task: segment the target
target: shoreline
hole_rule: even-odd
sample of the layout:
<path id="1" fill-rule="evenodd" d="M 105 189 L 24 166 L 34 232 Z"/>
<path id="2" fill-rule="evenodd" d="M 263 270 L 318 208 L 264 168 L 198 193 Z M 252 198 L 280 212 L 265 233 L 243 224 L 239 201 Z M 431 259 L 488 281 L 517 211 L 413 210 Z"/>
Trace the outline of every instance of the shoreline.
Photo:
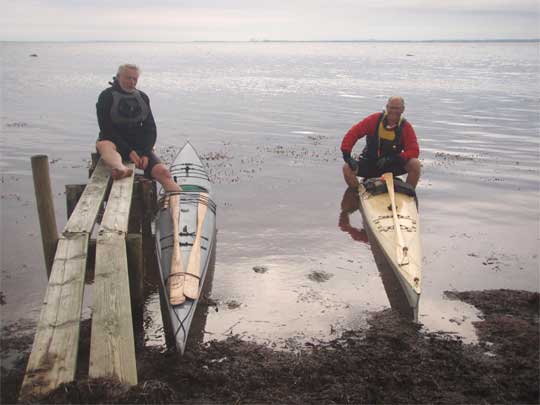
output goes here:
<path id="1" fill-rule="evenodd" d="M 479 344 L 464 344 L 461 338 L 442 332 L 422 332 L 420 325 L 407 321 L 394 310 L 388 309 L 372 313 L 367 329 L 345 331 L 337 339 L 317 344 L 306 344 L 300 351 L 275 351 L 268 346 L 244 341 L 234 335 L 223 341 L 213 341 L 191 347 L 180 361 L 175 353 L 143 347 L 137 349 L 139 384 L 129 389 L 108 381 L 87 379 L 87 368 L 79 367 L 78 382 L 65 384 L 44 398 L 34 398 L 30 403 L 271 403 L 281 402 L 296 403 L 499 403 L 507 402 L 538 403 L 539 337 L 539 293 L 513 290 L 487 290 L 483 291 L 446 292 L 447 298 L 468 302 L 482 311 L 481 321 L 475 322 Z M 4 332 L 1 353 L 3 359 L 7 348 L 23 351 L 12 369 L 2 369 L 2 403 L 15 403 L 34 336 L 9 338 Z M 87 320 L 81 332 L 80 358 L 88 362 L 89 326 Z"/>

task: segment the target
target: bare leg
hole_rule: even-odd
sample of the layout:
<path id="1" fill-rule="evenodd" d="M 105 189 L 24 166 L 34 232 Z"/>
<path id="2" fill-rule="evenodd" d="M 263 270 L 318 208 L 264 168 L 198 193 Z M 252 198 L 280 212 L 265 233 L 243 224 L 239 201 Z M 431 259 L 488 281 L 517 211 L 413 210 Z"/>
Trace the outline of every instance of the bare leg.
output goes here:
<path id="1" fill-rule="evenodd" d="M 420 177 L 421 171 L 421 164 L 419 160 L 415 158 L 410 158 L 404 167 L 407 172 L 407 177 L 406 182 L 410 185 L 416 188 L 418 182 Z"/>
<path id="2" fill-rule="evenodd" d="M 112 174 L 113 179 L 118 179 L 130 176 L 134 172 L 123 164 L 122 159 L 120 155 L 117 151 L 115 144 L 113 142 L 104 140 L 105 141 L 98 141 L 96 144 L 96 150 L 100 153 L 101 157 L 109 168 L 111 168 Z"/>
<path id="3" fill-rule="evenodd" d="M 359 186 L 359 182 L 355 172 L 350 168 L 348 164 L 343 165 L 343 173 L 345 181 L 349 187 L 356 188 L 360 187 Z"/>
<path id="4" fill-rule="evenodd" d="M 160 163 L 155 165 L 152 169 L 151 174 L 152 177 L 161 184 L 165 191 L 170 192 L 176 192 L 181 191 L 180 187 L 174 181 L 169 171 L 163 164 Z"/>

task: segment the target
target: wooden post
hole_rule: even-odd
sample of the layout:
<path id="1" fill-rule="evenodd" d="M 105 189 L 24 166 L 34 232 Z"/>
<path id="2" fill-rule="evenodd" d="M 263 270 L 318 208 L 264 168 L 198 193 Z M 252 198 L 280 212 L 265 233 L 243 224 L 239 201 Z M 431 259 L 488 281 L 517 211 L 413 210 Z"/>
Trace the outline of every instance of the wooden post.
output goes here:
<path id="1" fill-rule="evenodd" d="M 143 260 L 142 239 L 142 235 L 137 233 L 127 234 L 126 242 L 128 265 L 132 303 L 132 308 L 136 308 L 140 306 L 144 303 L 144 283 Z"/>
<path id="2" fill-rule="evenodd" d="M 155 246 L 151 226 L 154 213 L 155 201 L 155 195 L 153 192 L 153 181 L 142 181 L 140 190 L 142 194 L 143 209 L 142 211 L 143 215 L 142 228 L 142 237 L 144 257 L 144 271 L 146 272 L 155 262 Z"/>
<path id="3" fill-rule="evenodd" d="M 127 234 L 126 243 L 129 279 L 131 298 L 131 303 L 135 344 L 136 347 L 144 347 L 144 281 L 143 262 L 142 235 L 138 233 Z"/>
<path id="4" fill-rule="evenodd" d="M 67 218 L 69 219 L 73 211 L 83 192 L 86 185 L 82 184 L 76 184 L 72 185 L 65 185 L 66 202 L 66 206 Z"/>
<path id="5" fill-rule="evenodd" d="M 47 275 L 49 278 L 53 264 L 59 237 L 56 223 L 51 184 L 50 180 L 48 159 L 47 155 L 36 155 L 31 158 L 32 171 L 33 175 L 35 193 L 41 232 L 43 249 Z"/>
<path id="6" fill-rule="evenodd" d="M 128 228 L 128 233 L 140 233 L 143 215 L 143 207 L 141 187 L 141 183 L 140 178 L 136 178 L 133 187 L 132 201 L 131 206 Z"/>
<path id="7" fill-rule="evenodd" d="M 92 174 L 97 165 L 98 162 L 100 158 L 100 154 L 96 152 L 92 153 L 91 154 L 91 164 L 89 170 L 89 176 L 90 178 Z"/>

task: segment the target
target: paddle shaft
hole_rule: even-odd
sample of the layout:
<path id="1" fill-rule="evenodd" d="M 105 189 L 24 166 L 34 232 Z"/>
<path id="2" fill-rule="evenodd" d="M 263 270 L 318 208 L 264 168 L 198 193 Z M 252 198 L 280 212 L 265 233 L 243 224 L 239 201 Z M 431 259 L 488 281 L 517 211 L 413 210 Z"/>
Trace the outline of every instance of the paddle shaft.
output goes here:
<path id="1" fill-rule="evenodd" d="M 197 299 L 199 294 L 200 265 L 201 249 L 202 226 L 203 226 L 207 210 L 207 201 L 199 201 L 197 211 L 197 227 L 195 239 L 189 257 L 186 273 L 194 277 L 187 277 L 184 292 L 185 296 L 193 299 Z M 207 200 L 208 195 L 201 192 L 200 196 L 203 200 Z"/>
<path id="2" fill-rule="evenodd" d="M 171 267 L 168 281 L 169 287 L 169 297 L 171 305 L 177 305 L 185 302 L 184 289 L 184 285 L 185 275 L 183 274 L 183 268 L 182 257 L 180 248 L 179 231 L 180 207 L 180 196 L 177 194 L 170 196 L 170 205 L 173 227 L 173 247 L 171 261 Z"/>
<path id="3" fill-rule="evenodd" d="M 407 248 L 404 243 L 403 236 L 401 230 L 401 226 L 398 219 L 395 198 L 393 175 L 392 173 L 384 173 L 383 177 L 385 180 L 387 186 L 388 192 L 390 199 L 393 218 L 395 230 L 397 236 L 397 240 L 399 248 L 404 256 L 406 256 Z"/>

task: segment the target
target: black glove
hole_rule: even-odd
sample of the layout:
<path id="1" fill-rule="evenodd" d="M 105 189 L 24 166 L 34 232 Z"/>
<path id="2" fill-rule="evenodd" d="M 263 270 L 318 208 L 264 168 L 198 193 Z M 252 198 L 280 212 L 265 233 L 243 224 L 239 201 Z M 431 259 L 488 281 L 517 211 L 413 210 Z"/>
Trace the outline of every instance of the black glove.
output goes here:
<path id="1" fill-rule="evenodd" d="M 346 162 L 353 172 L 356 172 L 358 168 L 358 162 L 353 158 L 352 158 L 350 153 L 348 152 L 343 151 L 343 158 L 345 162 Z"/>
<path id="2" fill-rule="evenodd" d="M 380 158 L 376 161 L 376 165 L 379 170 L 380 170 L 391 165 L 398 163 L 402 160 L 401 159 L 399 155 L 393 155 L 389 156 L 385 156 Z"/>

